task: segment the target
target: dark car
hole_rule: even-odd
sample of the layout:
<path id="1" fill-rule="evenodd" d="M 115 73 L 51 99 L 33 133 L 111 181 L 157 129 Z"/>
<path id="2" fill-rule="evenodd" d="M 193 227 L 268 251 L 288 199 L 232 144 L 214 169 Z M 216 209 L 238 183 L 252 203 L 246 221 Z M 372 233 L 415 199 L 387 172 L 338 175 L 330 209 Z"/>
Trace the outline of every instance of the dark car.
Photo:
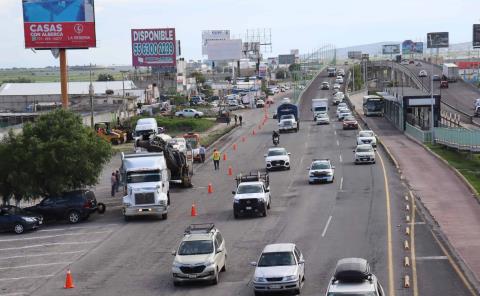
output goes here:
<path id="1" fill-rule="evenodd" d="M 39 227 L 43 223 L 43 219 L 41 215 L 35 214 L 24 210 L 18 207 L 9 205 L 5 205 L 0 207 L 0 231 L 4 232 L 8 232 L 12 231 L 18 234 L 22 234 L 27 230 L 33 230 Z"/>
<path id="2" fill-rule="evenodd" d="M 45 220 L 66 220 L 73 224 L 88 219 L 91 214 L 97 211 L 97 202 L 94 193 L 89 190 L 76 190 L 74 191 L 67 192 L 59 196 L 50 196 L 45 198 L 38 204 L 34 206 L 26 208 L 26 210 L 42 215 Z"/>
<path id="3" fill-rule="evenodd" d="M 433 75 L 432 79 L 434 80 L 432 81 L 440 81 L 441 79 L 439 75 Z"/>
<path id="4" fill-rule="evenodd" d="M 343 130 L 352 129 L 358 129 L 358 123 L 354 116 L 348 116 L 344 118 L 343 123 Z"/>

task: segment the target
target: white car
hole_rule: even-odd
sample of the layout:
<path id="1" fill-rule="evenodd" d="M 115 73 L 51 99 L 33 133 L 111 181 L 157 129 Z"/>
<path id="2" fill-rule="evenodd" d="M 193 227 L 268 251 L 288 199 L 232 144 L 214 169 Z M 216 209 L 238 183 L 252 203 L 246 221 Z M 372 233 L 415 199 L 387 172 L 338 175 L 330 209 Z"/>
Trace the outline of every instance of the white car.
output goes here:
<path id="1" fill-rule="evenodd" d="M 337 111 L 337 117 L 339 121 L 344 121 L 342 120 L 346 117 L 352 116 L 352 114 L 350 110 L 346 109 L 340 109 L 340 111 Z"/>
<path id="2" fill-rule="evenodd" d="M 338 104 L 337 109 L 338 110 L 340 108 L 347 108 L 348 110 L 348 105 L 344 102 L 342 102 Z"/>
<path id="3" fill-rule="evenodd" d="M 326 159 L 315 159 L 311 164 L 308 175 L 309 179 L 309 184 L 312 184 L 318 182 L 326 182 L 333 183 L 334 179 L 334 171 L 335 167 L 331 165 L 331 164 L 330 160 Z"/>
<path id="4" fill-rule="evenodd" d="M 264 155 L 266 164 L 266 167 L 267 171 L 274 169 L 278 169 L 277 168 L 290 170 L 290 154 L 285 148 L 277 147 L 275 148 L 269 148 L 268 152 Z"/>
<path id="5" fill-rule="evenodd" d="M 341 86 L 339 83 L 335 83 L 333 87 L 334 90 L 338 90 L 342 87 Z"/>
<path id="6" fill-rule="evenodd" d="M 265 106 L 265 104 L 264 100 L 260 99 L 259 98 L 256 102 L 256 106 L 257 108 L 261 108 Z"/>
<path id="7" fill-rule="evenodd" d="M 226 270 L 227 251 L 225 242 L 220 232 L 213 223 L 207 223 L 203 224 L 192 224 L 186 230 L 178 249 L 172 252 L 175 257 L 172 266 L 173 282 L 175 286 L 188 281 L 208 281 L 213 284 L 217 284 L 219 279 L 219 273 Z"/>
<path id="8" fill-rule="evenodd" d="M 421 70 L 418 75 L 420 77 L 427 77 L 427 75 L 428 75 L 426 70 Z"/>
<path id="9" fill-rule="evenodd" d="M 183 152 L 185 153 L 187 149 L 187 144 L 185 138 L 177 137 L 179 138 L 174 138 L 168 141 L 168 145 L 169 144 L 175 149 L 181 152 Z"/>
<path id="10" fill-rule="evenodd" d="M 194 109 L 184 109 L 175 113 L 175 116 L 180 117 L 188 117 L 199 118 L 204 116 L 204 113 L 200 111 L 198 111 Z"/>
<path id="11" fill-rule="evenodd" d="M 315 120 L 317 125 L 328 124 L 330 123 L 330 121 L 329 117 L 327 113 L 320 113 L 316 115 Z"/>
<path id="12" fill-rule="evenodd" d="M 337 104 L 338 104 L 342 103 L 345 97 L 344 93 L 342 92 L 337 92 L 333 97 L 332 101 L 334 105 Z"/>
<path id="13" fill-rule="evenodd" d="M 376 276 L 370 271 L 370 267 L 367 261 L 361 258 L 345 258 L 338 261 L 335 272 L 329 283 L 326 294 L 326 296 L 347 295 L 380 296 L 384 296 L 386 295 Z"/>
<path id="14" fill-rule="evenodd" d="M 254 291 L 255 295 L 262 295 L 266 292 L 292 292 L 296 294 L 300 294 L 305 280 L 305 260 L 301 252 L 294 243 L 280 243 L 267 245 L 263 250 L 258 262 L 251 262 L 251 265 L 256 267 L 254 272 L 253 283 Z"/>
<path id="15" fill-rule="evenodd" d="M 375 157 L 375 149 L 369 144 L 361 144 L 357 146 L 355 150 L 353 150 L 354 154 L 354 160 L 355 164 L 366 163 L 372 163 L 374 164 L 376 162 Z"/>
<path id="16" fill-rule="evenodd" d="M 364 144 L 371 144 L 373 148 L 377 146 L 377 142 L 376 137 L 373 131 L 369 130 L 364 130 L 359 132 L 356 143 L 357 145 Z"/>
<path id="17" fill-rule="evenodd" d="M 343 77 L 344 75 L 345 77 L 345 73 L 344 69 L 339 69 L 338 71 L 338 75 Z"/>
<path id="18" fill-rule="evenodd" d="M 341 76 L 337 76 L 336 81 L 335 79 L 335 83 L 342 84 L 343 84 L 344 80 L 343 82 L 343 77 Z"/>

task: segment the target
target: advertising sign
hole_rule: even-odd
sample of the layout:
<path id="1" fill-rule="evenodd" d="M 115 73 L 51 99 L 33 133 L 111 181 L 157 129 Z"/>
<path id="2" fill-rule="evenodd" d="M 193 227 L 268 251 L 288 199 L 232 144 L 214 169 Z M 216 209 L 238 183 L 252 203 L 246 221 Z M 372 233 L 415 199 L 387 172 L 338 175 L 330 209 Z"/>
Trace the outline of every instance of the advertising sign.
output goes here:
<path id="1" fill-rule="evenodd" d="M 47 49 L 56 48 L 87 48 L 96 46 L 94 11 L 94 0 L 22 0 L 24 25 L 25 48 Z"/>
<path id="2" fill-rule="evenodd" d="M 295 63 L 295 55 L 293 54 L 286 54 L 284 55 L 279 55 L 278 58 L 279 64 L 284 65 L 290 65 Z"/>
<path id="3" fill-rule="evenodd" d="M 423 54 L 424 44 L 423 42 L 415 42 L 415 53 Z"/>
<path id="4" fill-rule="evenodd" d="M 207 47 L 207 51 L 208 59 L 212 61 L 233 60 L 237 60 L 241 59 L 242 55 L 242 39 L 232 39 L 230 40 L 209 40 Z"/>
<path id="5" fill-rule="evenodd" d="M 362 57 L 362 52 L 360 51 L 348 51 L 348 58 L 351 59 L 361 59 Z"/>
<path id="6" fill-rule="evenodd" d="M 259 71 L 258 76 L 262 78 L 265 78 L 267 75 L 267 65 L 262 63 L 262 64 L 259 65 Z"/>
<path id="7" fill-rule="evenodd" d="M 447 32 L 434 32 L 432 33 L 427 33 L 427 48 L 448 48 L 449 46 L 449 33 Z"/>
<path id="8" fill-rule="evenodd" d="M 480 48 L 480 24 L 474 24 L 473 27 L 473 47 L 476 48 Z"/>
<path id="9" fill-rule="evenodd" d="M 294 54 L 296 58 L 297 57 L 298 59 L 299 55 L 299 49 L 291 49 L 290 52 L 290 54 Z"/>
<path id="10" fill-rule="evenodd" d="M 248 52 L 259 53 L 260 51 L 260 42 L 244 42 L 242 51 L 244 52 Z"/>
<path id="11" fill-rule="evenodd" d="M 418 53 L 422 54 L 423 52 L 423 42 L 414 42 L 411 40 L 405 40 L 402 44 L 402 54 L 414 54 Z"/>
<path id="12" fill-rule="evenodd" d="M 400 52 L 400 45 L 398 44 L 389 44 L 387 45 L 383 45 L 382 48 L 382 54 L 399 54 Z"/>
<path id="13" fill-rule="evenodd" d="M 203 31 L 202 32 L 202 55 L 207 55 L 207 48 L 209 41 L 216 40 L 230 40 L 230 30 L 205 30 Z"/>
<path id="14" fill-rule="evenodd" d="M 175 28 L 161 28 L 159 29 L 131 29 L 132 49 L 132 65 L 135 67 L 140 67 L 144 66 L 148 67 L 171 68 L 176 66 L 176 45 Z"/>

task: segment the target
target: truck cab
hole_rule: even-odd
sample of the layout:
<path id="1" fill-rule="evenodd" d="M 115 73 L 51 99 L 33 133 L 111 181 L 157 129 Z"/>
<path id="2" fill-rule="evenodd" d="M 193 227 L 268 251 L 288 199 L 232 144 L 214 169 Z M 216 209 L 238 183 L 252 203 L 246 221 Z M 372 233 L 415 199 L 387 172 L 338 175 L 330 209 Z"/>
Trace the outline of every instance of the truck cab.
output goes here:
<path id="1" fill-rule="evenodd" d="M 163 153 L 146 153 L 126 154 L 122 153 L 122 168 L 123 180 L 125 180 L 123 203 L 123 214 L 126 221 L 135 216 L 156 216 L 166 220 L 170 202 L 169 193 L 169 175 L 165 159 Z"/>
<path id="2" fill-rule="evenodd" d="M 277 109 L 277 116 L 278 120 L 279 132 L 293 130 L 298 133 L 299 127 L 299 117 L 298 108 L 296 105 L 289 103 L 282 103 Z"/>
<path id="3" fill-rule="evenodd" d="M 137 121 L 135 128 L 134 136 L 135 144 L 136 146 L 138 143 L 138 141 L 144 141 L 151 140 L 158 132 L 158 127 L 157 122 L 155 118 L 142 118 Z"/>
<path id="4" fill-rule="evenodd" d="M 236 177 L 237 186 L 237 190 L 231 192 L 234 194 L 233 203 L 233 208 L 234 218 L 240 217 L 240 215 L 251 214 L 259 214 L 264 217 L 267 216 L 267 209 L 270 209 L 271 201 L 270 195 L 269 178 L 268 173 L 255 172 L 248 175 L 240 175 Z"/>

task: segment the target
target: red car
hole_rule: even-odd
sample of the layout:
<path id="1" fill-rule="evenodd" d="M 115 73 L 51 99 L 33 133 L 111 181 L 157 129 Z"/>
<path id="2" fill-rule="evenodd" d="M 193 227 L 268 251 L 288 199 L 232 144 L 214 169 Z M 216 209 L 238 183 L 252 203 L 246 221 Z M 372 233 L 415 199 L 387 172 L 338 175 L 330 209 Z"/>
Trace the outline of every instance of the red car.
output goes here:
<path id="1" fill-rule="evenodd" d="M 347 116 L 349 117 L 345 117 L 343 121 L 343 130 L 354 129 L 358 129 L 358 123 L 354 116 Z"/>

